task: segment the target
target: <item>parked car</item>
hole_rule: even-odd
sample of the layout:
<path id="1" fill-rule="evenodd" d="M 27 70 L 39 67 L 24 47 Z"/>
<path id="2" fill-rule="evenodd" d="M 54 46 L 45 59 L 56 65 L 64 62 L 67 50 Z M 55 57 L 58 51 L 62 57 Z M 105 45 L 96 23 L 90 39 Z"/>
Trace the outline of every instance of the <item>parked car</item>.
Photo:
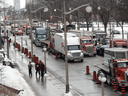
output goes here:
<path id="1" fill-rule="evenodd" d="M 120 31 L 116 30 L 111 31 L 115 34 L 120 34 Z"/>

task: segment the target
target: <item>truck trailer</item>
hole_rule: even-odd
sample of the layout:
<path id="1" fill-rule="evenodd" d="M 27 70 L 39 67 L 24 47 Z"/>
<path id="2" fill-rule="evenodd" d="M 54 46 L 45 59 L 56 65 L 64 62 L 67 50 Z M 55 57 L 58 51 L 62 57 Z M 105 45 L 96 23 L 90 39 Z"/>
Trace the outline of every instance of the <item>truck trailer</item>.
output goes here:
<path id="1" fill-rule="evenodd" d="M 68 33 L 67 34 L 67 57 L 69 62 L 70 60 L 73 61 L 79 61 L 83 62 L 83 54 L 80 47 L 80 40 L 78 36 L 77 38 L 74 34 Z M 65 40 L 64 33 L 55 33 L 54 35 L 55 39 L 54 37 L 55 43 L 55 51 L 59 57 L 63 57 L 65 60 Z"/>

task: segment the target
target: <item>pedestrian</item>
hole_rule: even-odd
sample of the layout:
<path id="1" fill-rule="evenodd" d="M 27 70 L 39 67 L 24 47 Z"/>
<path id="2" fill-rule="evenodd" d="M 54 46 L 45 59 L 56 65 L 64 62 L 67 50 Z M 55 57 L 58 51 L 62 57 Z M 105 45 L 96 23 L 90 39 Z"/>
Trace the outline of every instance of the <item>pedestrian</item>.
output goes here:
<path id="1" fill-rule="evenodd" d="M 41 75 L 42 79 L 44 75 L 45 66 L 43 62 L 41 62 Z"/>
<path id="2" fill-rule="evenodd" d="M 32 76 L 32 66 L 31 62 L 29 62 L 28 67 L 29 72 L 29 76 Z"/>
<path id="3" fill-rule="evenodd" d="M 37 78 L 37 72 L 39 75 L 40 78 L 40 66 L 38 62 L 35 64 L 36 76 Z"/>

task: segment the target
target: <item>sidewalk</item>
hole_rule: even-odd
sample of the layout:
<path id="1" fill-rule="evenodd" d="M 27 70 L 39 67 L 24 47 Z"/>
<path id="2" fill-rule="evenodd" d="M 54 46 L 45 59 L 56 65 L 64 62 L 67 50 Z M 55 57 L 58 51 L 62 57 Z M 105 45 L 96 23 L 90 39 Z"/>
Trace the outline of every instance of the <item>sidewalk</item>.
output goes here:
<path id="1" fill-rule="evenodd" d="M 31 77 L 29 77 L 28 72 L 28 66 L 27 66 L 29 61 L 28 56 L 27 58 L 25 54 L 24 54 L 22 59 L 21 53 L 22 52 L 17 50 L 16 53 L 12 42 L 11 44 L 10 44 L 9 52 L 10 58 L 11 60 L 16 62 L 18 64 L 19 68 L 18 68 L 21 74 L 23 74 L 23 77 L 30 87 L 32 91 L 33 93 L 34 91 L 35 96 L 80 96 L 76 94 L 75 91 L 70 90 L 71 94 L 65 94 L 65 90 L 66 90 L 64 83 L 63 83 L 58 79 L 50 73 L 50 70 L 49 72 L 47 68 L 47 74 L 42 78 L 40 77 L 39 79 L 38 74 L 36 79 L 35 72 L 35 65 L 33 65 L 33 69 L 32 70 L 33 76 Z M 7 49 L 6 46 L 6 42 L 5 45 L 5 50 Z"/>

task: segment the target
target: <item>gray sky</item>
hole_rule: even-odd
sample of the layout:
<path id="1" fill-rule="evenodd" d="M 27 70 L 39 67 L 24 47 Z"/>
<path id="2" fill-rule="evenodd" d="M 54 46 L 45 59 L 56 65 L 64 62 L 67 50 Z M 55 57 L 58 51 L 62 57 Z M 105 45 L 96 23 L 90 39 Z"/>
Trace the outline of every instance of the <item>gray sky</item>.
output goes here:
<path id="1" fill-rule="evenodd" d="M 5 0 L 5 2 L 9 5 L 14 5 L 13 1 L 15 0 Z M 21 2 L 20 7 L 23 8 L 25 7 L 25 0 L 20 0 L 20 4 Z"/>

